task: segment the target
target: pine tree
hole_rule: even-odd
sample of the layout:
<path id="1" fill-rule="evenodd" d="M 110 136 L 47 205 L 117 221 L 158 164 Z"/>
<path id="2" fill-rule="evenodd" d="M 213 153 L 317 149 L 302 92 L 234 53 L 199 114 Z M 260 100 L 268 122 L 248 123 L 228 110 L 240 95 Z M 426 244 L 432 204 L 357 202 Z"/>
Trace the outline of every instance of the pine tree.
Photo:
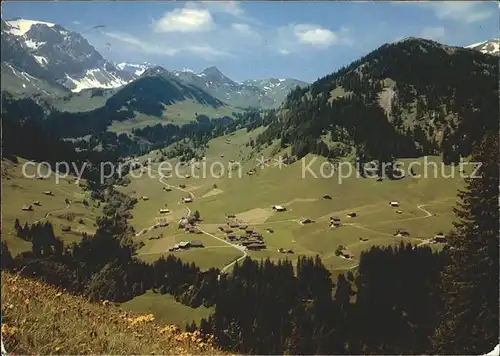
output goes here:
<path id="1" fill-rule="evenodd" d="M 499 341 L 499 297 L 498 293 L 499 271 L 499 236 L 498 183 L 499 177 L 498 168 L 498 134 L 490 134 L 485 137 L 479 150 L 473 154 L 473 161 L 483 163 L 478 173 L 482 178 L 468 178 L 467 188 L 459 194 L 461 202 L 455 212 L 459 220 L 455 225 L 457 233 L 449 239 L 450 263 L 446 266 L 442 276 L 445 307 L 440 319 L 440 323 L 432 340 L 434 351 L 438 353 L 473 354 L 480 354 L 490 351 Z"/>

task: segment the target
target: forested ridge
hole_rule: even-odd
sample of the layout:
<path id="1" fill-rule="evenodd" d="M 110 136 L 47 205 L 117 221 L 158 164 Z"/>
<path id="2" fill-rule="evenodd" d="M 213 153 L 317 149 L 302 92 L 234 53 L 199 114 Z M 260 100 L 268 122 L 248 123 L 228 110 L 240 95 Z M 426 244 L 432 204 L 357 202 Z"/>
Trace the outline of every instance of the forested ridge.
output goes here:
<path id="1" fill-rule="evenodd" d="M 278 137 L 283 147 L 291 145 L 293 154 L 300 157 L 310 152 L 330 157 L 341 157 L 354 153 L 362 159 L 389 161 L 396 157 L 413 157 L 429 154 L 442 154 L 445 162 L 457 161 L 460 156 L 470 156 L 473 147 L 481 142 L 484 132 L 498 132 L 498 58 L 472 50 L 444 45 L 428 40 L 410 38 L 394 43 L 384 45 L 366 56 L 331 74 L 319 79 L 307 88 L 298 88 L 290 93 L 278 112 L 277 118 L 261 136 L 261 143 Z M 324 135 L 330 135 L 329 140 L 324 140 Z"/>

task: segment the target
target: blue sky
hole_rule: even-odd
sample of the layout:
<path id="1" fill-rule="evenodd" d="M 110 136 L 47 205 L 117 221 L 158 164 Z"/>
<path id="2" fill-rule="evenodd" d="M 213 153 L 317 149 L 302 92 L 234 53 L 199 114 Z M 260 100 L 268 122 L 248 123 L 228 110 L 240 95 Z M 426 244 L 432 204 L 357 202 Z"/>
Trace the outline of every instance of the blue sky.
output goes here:
<path id="1" fill-rule="evenodd" d="M 291 77 L 311 82 L 370 52 L 382 44 L 410 36 L 429 38 L 446 44 L 463 46 L 497 37 L 499 29 L 497 2 L 434 2 L 430 3 L 360 2 L 173 2 L 16 2 L 2 2 L 3 19 L 18 17 L 57 23 L 66 28 L 79 32 L 108 59 L 119 62 L 149 62 L 161 65 L 170 70 L 186 67 L 198 71 L 214 64 L 224 73 L 235 80 L 275 77 Z M 104 29 L 90 29 L 97 25 L 105 25 Z"/>

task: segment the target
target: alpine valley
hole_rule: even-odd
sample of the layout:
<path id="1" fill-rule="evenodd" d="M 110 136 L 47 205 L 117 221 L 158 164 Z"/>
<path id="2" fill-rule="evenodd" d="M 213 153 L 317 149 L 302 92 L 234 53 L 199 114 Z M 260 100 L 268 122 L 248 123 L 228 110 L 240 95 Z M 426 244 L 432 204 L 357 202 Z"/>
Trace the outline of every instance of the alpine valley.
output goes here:
<path id="1" fill-rule="evenodd" d="M 456 354 L 485 354 L 498 344 L 499 219 L 498 196 L 499 39 L 459 47 L 417 37 L 408 37 L 370 49 L 345 66 L 333 66 L 327 56 L 353 50 L 342 36 L 351 34 L 346 27 L 336 31 L 293 23 L 278 30 L 286 60 L 302 63 L 301 46 L 324 53 L 329 70 L 312 83 L 278 76 L 236 82 L 218 68 L 230 73 L 229 57 L 213 66 L 203 58 L 201 70 L 167 68 L 166 63 L 184 63 L 186 57 L 166 56 L 160 61 L 108 60 L 83 35 L 51 22 L 14 18 L 1 20 L 2 178 L 2 348 L 13 354 Z M 159 36 L 175 32 L 199 40 L 228 16 L 246 24 L 231 24 L 245 36 L 251 36 L 251 17 L 233 2 L 200 3 L 178 7 L 147 28 Z M 319 3 L 294 3 L 302 10 L 296 17 L 303 22 Z M 99 2 L 79 3 L 103 14 Z M 251 2 L 258 9 L 272 4 Z M 438 12 L 447 19 L 458 14 Z M 344 17 L 340 4 L 331 3 Z M 126 6 L 114 1 L 105 6 Z M 133 3 L 138 9 L 152 5 Z"/>

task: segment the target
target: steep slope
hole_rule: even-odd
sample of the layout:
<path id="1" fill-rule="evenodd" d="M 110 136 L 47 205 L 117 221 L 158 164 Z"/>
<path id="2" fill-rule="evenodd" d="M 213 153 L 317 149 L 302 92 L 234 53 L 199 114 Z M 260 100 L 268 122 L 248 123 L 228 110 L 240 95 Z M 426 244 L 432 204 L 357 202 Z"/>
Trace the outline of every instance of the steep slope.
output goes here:
<path id="1" fill-rule="evenodd" d="M 78 296 L 72 296 L 43 283 L 7 273 L 2 271 L 2 340 L 7 352 L 15 354 L 136 354 L 167 354 L 171 355 L 188 354 L 202 354 L 211 355 L 224 353 L 214 347 L 211 338 L 202 338 L 198 332 L 189 333 L 183 332 L 176 326 L 161 326 L 156 324 L 152 315 L 135 315 L 117 308 L 110 303 L 93 304 Z"/>
<path id="2" fill-rule="evenodd" d="M 88 43 L 86 39 L 78 33 L 66 29 L 56 24 L 46 22 L 23 19 L 12 19 L 1 22 L 2 52 L 2 61 L 10 64 L 20 70 L 50 83 L 59 83 L 76 92 L 89 88 L 113 88 L 122 86 L 136 77 L 131 73 L 120 70 L 107 60 Z"/>
<path id="3" fill-rule="evenodd" d="M 298 89 L 289 94 L 278 115 L 278 119 L 259 140 L 264 143 L 270 138 L 281 138 L 282 145 L 292 144 L 292 152 L 299 156 L 312 152 L 330 156 L 358 155 L 362 159 L 374 159 L 389 160 L 393 157 L 413 156 L 443 152 L 448 160 L 456 161 L 460 155 L 465 156 L 470 154 L 473 144 L 480 140 L 485 131 L 497 129 L 498 103 L 498 61 L 496 57 L 457 47 L 451 47 L 431 41 L 414 38 L 410 38 L 383 46 L 345 68 L 318 80 L 308 88 Z"/>
<path id="4" fill-rule="evenodd" d="M 51 83 L 42 79 L 37 78 L 25 72 L 20 70 L 8 63 L 1 63 L 1 84 L 2 90 L 7 90 L 14 95 L 25 96 L 44 96 L 48 97 L 66 95 L 69 91 L 64 87 L 56 83 Z"/>
<path id="5" fill-rule="evenodd" d="M 470 45 L 465 47 L 466 48 L 474 49 L 480 51 L 481 53 L 493 55 L 498 56 L 500 56 L 500 39 L 498 38 L 497 38 L 473 44 Z"/>

